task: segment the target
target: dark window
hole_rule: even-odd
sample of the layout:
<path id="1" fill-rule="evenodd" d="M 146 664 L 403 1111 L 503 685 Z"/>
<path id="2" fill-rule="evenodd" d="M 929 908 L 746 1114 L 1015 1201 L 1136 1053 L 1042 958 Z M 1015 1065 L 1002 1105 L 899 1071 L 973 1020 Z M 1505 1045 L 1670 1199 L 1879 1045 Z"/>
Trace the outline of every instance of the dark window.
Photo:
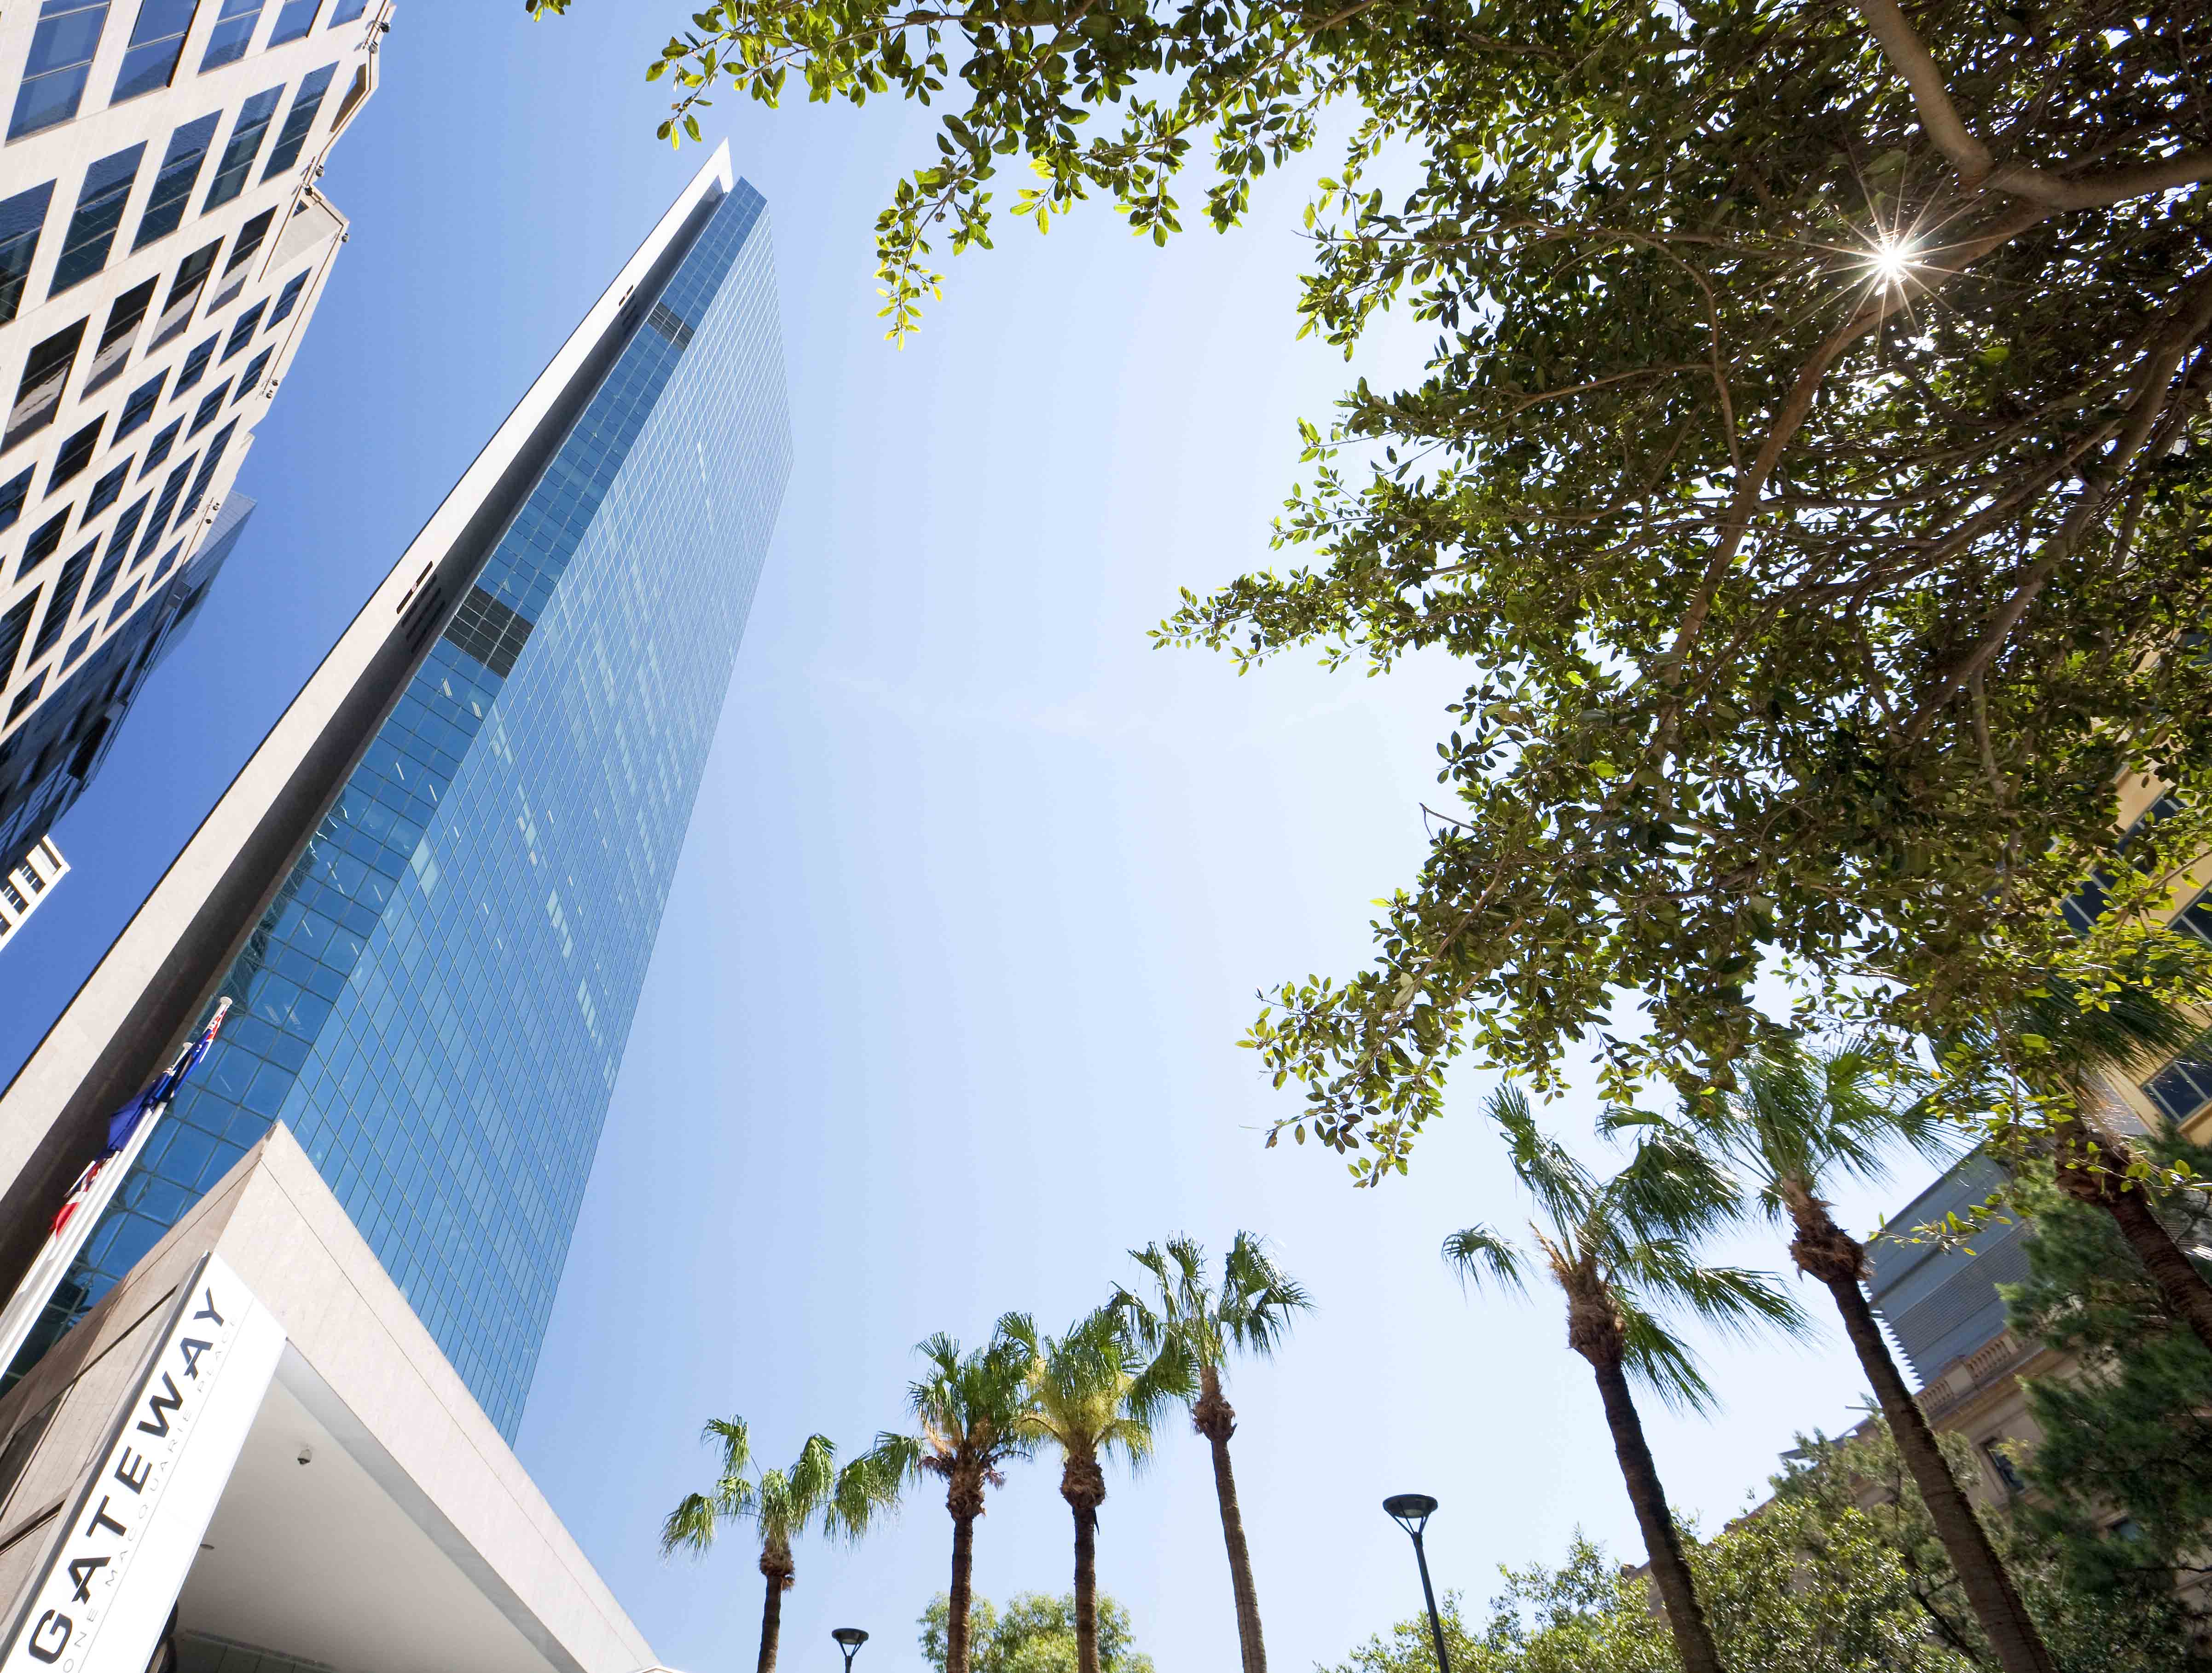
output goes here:
<path id="1" fill-rule="evenodd" d="M 97 630 L 96 624 L 85 628 L 72 643 L 62 659 L 60 666 L 64 672 L 74 665 L 91 646 Z M 78 753 L 77 763 L 70 769 L 73 777 L 83 778 L 91 758 L 92 749 L 105 730 L 103 726 L 96 729 L 87 741 L 88 747 Z"/>
<path id="2" fill-rule="evenodd" d="M 194 461 L 188 459 L 173 470 L 166 480 L 137 549 L 137 559 L 142 561 L 158 543 L 161 536 L 167 530 L 169 519 L 190 478 Z"/>
<path id="3" fill-rule="evenodd" d="M 177 128 L 172 135 L 134 241 L 134 249 L 140 248 L 178 229 L 185 215 L 222 115 L 218 111 Z"/>
<path id="4" fill-rule="evenodd" d="M 2212 944 L 2212 889 L 2201 894 L 2173 919 L 2173 927 Z"/>
<path id="5" fill-rule="evenodd" d="M 119 102 L 169 86 L 196 10 L 198 0 L 142 0 L 111 102 Z"/>
<path id="6" fill-rule="evenodd" d="M 2177 1125 L 2190 1119 L 2212 1102 L 2212 1032 L 2209 1030 L 2141 1087 L 2146 1097 Z"/>
<path id="7" fill-rule="evenodd" d="M 96 161 L 88 168 L 60 252 L 50 294 L 58 294 L 100 272 L 105 267 L 146 148 L 142 142 Z"/>
<path id="8" fill-rule="evenodd" d="M 66 561 L 51 595 L 51 601 L 28 657 L 34 663 L 59 641 L 74 612 L 76 601 L 100 543 L 89 542 Z"/>
<path id="9" fill-rule="evenodd" d="M 77 112 L 109 10 L 108 0 L 43 0 L 10 124 L 10 140 L 73 119 Z"/>
<path id="10" fill-rule="evenodd" d="M 242 226 L 233 246 L 233 253 L 223 267 L 226 278 L 248 263 L 264 243 L 275 216 L 275 210 L 271 209 L 252 219 Z"/>
<path id="11" fill-rule="evenodd" d="M 228 379 L 206 396 L 196 411 L 187 433 L 188 437 L 197 435 L 219 415 L 232 387 L 231 382 Z"/>
<path id="12" fill-rule="evenodd" d="M 241 106 L 204 207 L 204 213 L 234 199 L 246 188 L 254 160 L 258 155 L 283 91 L 282 84 L 252 95 Z"/>
<path id="13" fill-rule="evenodd" d="M 118 499 L 129 479 L 132 462 L 127 460 L 106 473 L 96 482 L 82 513 L 82 520 L 87 522 L 103 512 Z"/>
<path id="14" fill-rule="evenodd" d="M 59 549 L 72 512 L 65 508 L 44 524 L 31 536 L 17 568 L 15 578 L 19 580 L 49 558 Z"/>
<path id="15" fill-rule="evenodd" d="M 185 330 L 221 247 L 220 239 L 196 251 L 180 264 L 149 348 L 157 349 Z"/>
<path id="16" fill-rule="evenodd" d="M 149 587 L 159 581 L 167 574 L 175 564 L 182 550 L 182 542 L 173 545 L 164 554 L 148 580 Z"/>
<path id="17" fill-rule="evenodd" d="M 320 0 L 285 0 L 277 15 L 268 44 L 271 48 L 305 36 L 310 32 Z"/>
<path id="18" fill-rule="evenodd" d="M 88 374 L 84 393 L 91 394 L 120 375 L 126 366 L 140 325 L 150 308 L 158 287 L 158 279 L 149 279 L 118 297 L 112 306 Z"/>
<path id="19" fill-rule="evenodd" d="M 13 479 L 0 488 L 0 532 L 10 528 L 19 520 L 27 501 L 36 466 L 27 468 Z"/>
<path id="20" fill-rule="evenodd" d="M 149 421 L 157 405 L 167 374 L 165 370 L 131 394 L 118 419 L 113 439 L 118 443 Z"/>
<path id="21" fill-rule="evenodd" d="M 337 0 L 329 20 L 329 27 L 356 21 L 367 9 L 368 0 Z"/>
<path id="22" fill-rule="evenodd" d="M 250 343 L 259 325 L 267 306 L 265 300 L 248 310 L 236 320 L 224 348 L 222 358 L 225 363 L 240 353 Z"/>
<path id="23" fill-rule="evenodd" d="M 21 600 L 0 619 L 0 686 L 3 686 L 13 672 L 18 652 L 27 632 L 30 619 L 38 602 L 38 595 L 34 593 Z"/>
<path id="24" fill-rule="evenodd" d="M 50 203 L 54 183 L 50 182 L 0 202 L 0 325 L 15 318 Z"/>
<path id="25" fill-rule="evenodd" d="M 82 320 L 43 341 L 31 350 L 15 403 L 9 412 L 4 435 L 0 437 L 0 451 L 9 450 L 53 421 L 89 320 Z"/>
<path id="26" fill-rule="evenodd" d="M 306 287 L 310 275 L 303 271 L 287 282 L 270 316 L 269 324 L 271 329 L 289 317 L 294 311 Z"/>
<path id="27" fill-rule="evenodd" d="M 181 418 L 173 421 L 157 435 L 149 450 L 141 467 L 140 474 L 142 480 L 151 473 L 167 458 L 181 432 L 183 421 Z"/>
<path id="28" fill-rule="evenodd" d="M 123 567 L 135 536 L 153 498 L 150 494 L 142 497 L 119 518 L 109 538 L 106 555 L 87 598 L 88 608 L 106 597 Z"/>
<path id="29" fill-rule="evenodd" d="M 208 338 L 191 350 L 183 364 L 172 392 L 173 396 L 180 396 L 196 385 L 200 381 L 211 361 L 220 337 L 219 333 Z"/>
<path id="30" fill-rule="evenodd" d="M 331 64 L 307 75 L 302 81 L 276 141 L 262 178 L 265 180 L 283 173 L 295 165 L 316 122 L 337 65 Z"/>
<path id="31" fill-rule="evenodd" d="M 46 682 L 46 674 L 42 670 L 19 692 L 10 705 L 8 716 L 8 723 L 11 724 L 15 720 L 38 700 Z"/>
<path id="32" fill-rule="evenodd" d="M 141 584 L 135 582 L 126 588 L 109 613 L 106 625 L 111 628 L 125 618 L 137 600 Z"/>
<path id="33" fill-rule="evenodd" d="M 225 454 L 239 422 L 234 420 L 217 433 L 212 441 L 178 519 L 180 526 L 198 511 Z"/>
<path id="34" fill-rule="evenodd" d="M 48 482 L 47 494 L 51 495 L 88 468 L 95 452 L 105 422 L 104 416 L 70 436 L 58 453 Z"/>
<path id="35" fill-rule="evenodd" d="M 1983 1443 L 1981 1450 L 2004 1488 L 2008 1496 L 2017 1498 L 2025 1492 L 2025 1484 L 2006 1449 L 2006 1443 L 2001 1439 Z"/>
<path id="36" fill-rule="evenodd" d="M 200 68 L 201 74 L 236 61 L 246 54 L 263 9 L 264 0 L 222 0 Z"/>
<path id="37" fill-rule="evenodd" d="M 273 349 L 264 348 L 249 364 L 239 379 L 236 400 L 242 401 L 257 388 L 271 357 Z"/>

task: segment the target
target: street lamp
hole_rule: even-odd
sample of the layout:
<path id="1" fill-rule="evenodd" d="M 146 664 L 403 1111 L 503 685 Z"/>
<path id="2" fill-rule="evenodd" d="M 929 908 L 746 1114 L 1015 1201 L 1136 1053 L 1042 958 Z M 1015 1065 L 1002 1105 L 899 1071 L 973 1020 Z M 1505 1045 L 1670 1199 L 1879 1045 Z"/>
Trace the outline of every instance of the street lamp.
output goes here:
<path id="1" fill-rule="evenodd" d="M 1427 1521 L 1438 1506 L 1436 1499 L 1424 1494 L 1395 1494 L 1383 1500 L 1383 1509 L 1408 1532 L 1416 1552 L 1432 1635 L 1439 1673 L 1449 1673 L 1445 1641 L 1425 1560 L 1423 1532 Z"/>
<path id="2" fill-rule="evenodd" d="M 865 1630 L 847 1627 L 834 1629 L 831 1637 L 843 1649 L 846 1673 L 850 1673 L 854 1658 L 860 1647 L 867 1640 L 869 1634 Z"/>

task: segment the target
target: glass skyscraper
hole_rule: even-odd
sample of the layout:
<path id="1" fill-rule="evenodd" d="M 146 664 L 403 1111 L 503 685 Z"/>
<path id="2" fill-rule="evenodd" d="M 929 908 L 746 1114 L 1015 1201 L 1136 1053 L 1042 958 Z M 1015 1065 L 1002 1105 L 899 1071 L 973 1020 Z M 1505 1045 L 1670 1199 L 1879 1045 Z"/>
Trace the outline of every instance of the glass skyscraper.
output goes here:
<path id="1" fill-rule="evenodd" d="M 762 198 L 741 179 L 701 221 L 659 294 L 631 310 L 629 334 L 223 981 L 234 1019 L 147 1149 L 57 1296 L 22 1364 L 95 1303 L 278 1118 L 289 1124 L 492 1421 L 511 1440 L 520 1420 L 622 1054 L 787 475 L 790 448 L 767 217 Z"/>

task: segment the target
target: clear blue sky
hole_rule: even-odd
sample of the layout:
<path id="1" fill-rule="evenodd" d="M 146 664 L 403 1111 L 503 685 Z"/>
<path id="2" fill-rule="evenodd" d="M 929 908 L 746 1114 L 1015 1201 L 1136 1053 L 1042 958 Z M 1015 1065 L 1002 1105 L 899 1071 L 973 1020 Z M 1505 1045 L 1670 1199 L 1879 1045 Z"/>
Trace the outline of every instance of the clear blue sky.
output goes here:
<path id="1" fill-rule="evenodd" d="M 939 1329 L 974 1340 L 1008 1307 L 1060 1323 L 1102 1298 L 1127 1247 L 1184 1228 L 1218 1246 L 1240 1226 L 1267 1233 L 1321 1303 L 1277 1363 L 1236 1376 L 1241 1486 L 1274 1664 L 1304 1669 L 1419 1607 L 1409 1551 L 1376 1504 L 1389 1491 L 1433 1492 L 1438 1582 L 1486 1597 L 1500 1561 L 1555 1561 L 1577 1524 L 1640 1559 L 1594 1391 L 1554 1306 L 1464 1299 L 1435 1253 L 1451 1228 L 1522 1218 L 1463 1076 L 1457 1117 L 1425 1142 L 1411 1179 L 1363 1193 L 1315 1151 L 1261 1151 L 1260 1130 L 1285 1106 L 1234 1046 L 1263 983 L 1362 961 L 1370 906 L 1416 864 L 1452 670 L 1419 664 L 1381 682 L 1290 663 L 1240 681 L 1224 659 L 1150 650 L 1145 634 L 1176 597 L 1268 561 L 1267 524 L 1296 473 L 1296 418 L 1324 418 L 1347 368 L 1293 332 L 1299 179 L 1276 179 L 1249 232 L 1152 249 L 1100 209 L 953 265 L 948 297 L 903 353 L 880 341 L 868 248 L 873 215 L 928 130 L 896 107 L 764 110 L 726 100 L 708 115 L 773 208 L 799 461 L 626 1059 L 519 1451 L 664 1658 L 695 1673 L 750 1664 L 761 1582 L 740 1540 L 697 1566 L 654 1555 L 658 1517 L 708 1473 L 699 1421 L 739 1412 L 772 1455 L 820 1428 L 848 1450 L 899 1419 L 911 1343 Z M 703 155 L 652 141 L 660 103 L 640 68 L 688 8 L 673 0 L 581 0 L 568 21 L 531 26 L 514 0 L 421 0 L 401 9 L 376 98 L 324 182 L 354 227 L 322 312 L 240 480 L 262 506 L 206 615 L 134 714 L 100 780 L 57 832 L 77 872 L 0 961 L 0 1073 L 13 1070 L 313 664 Z M 1145 1479 L 1112 1481 L 1100 1568 L 1164 1673 L 1233 1666 L 1234 1628 L 1204 1446 L 1176 1424 Z M 1719 1421 L 1648 1414 L 1664 1479 L 1711 1525 L 1738 1511 L 1798 1428 L 1844 1426 L 1861 1385 L 1838 1331 L 1814 1345 L 1718 1352 Z M 805 1550 L 785 1614 L 787 1666 L 831 1668 L 831 1625 L 870 1628 L 862 1673 L 919 1668 L 911 1621 L 945 1576 L 949 1523 L 925 1490 L 888 1534 L 854 1551 Z M 976 1580 L 986 1596 L 1068 1585 L 1070 1528 L 1051 1465 L 1018 1469 L 979 1529 Z M 1417 363 L 1423 335 L 1376 342 L 1357 367 L 1381 379 Z M 1841 1205 L 1862 1227 L 1922 1179 Z"/>

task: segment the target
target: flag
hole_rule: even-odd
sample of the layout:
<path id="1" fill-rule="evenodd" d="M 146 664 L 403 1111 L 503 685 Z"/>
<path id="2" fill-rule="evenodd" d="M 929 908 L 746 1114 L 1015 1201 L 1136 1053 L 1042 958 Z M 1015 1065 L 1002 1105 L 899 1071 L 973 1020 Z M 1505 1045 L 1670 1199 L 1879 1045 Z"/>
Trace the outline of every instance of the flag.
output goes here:
<path id="1" fill-rule="evenodd" d="M 182 1049 L 175 1061 L 140 1094 L 109 1118 L 107 1146 L 101 1160 L 120 1152 L 129 1142 L 142 1118 L 149 1112 L 168 1104 L 190 1073 L 210 1050 L 234 1002 L 227 997 L 221 1000 L 204 1032 Z"/>

